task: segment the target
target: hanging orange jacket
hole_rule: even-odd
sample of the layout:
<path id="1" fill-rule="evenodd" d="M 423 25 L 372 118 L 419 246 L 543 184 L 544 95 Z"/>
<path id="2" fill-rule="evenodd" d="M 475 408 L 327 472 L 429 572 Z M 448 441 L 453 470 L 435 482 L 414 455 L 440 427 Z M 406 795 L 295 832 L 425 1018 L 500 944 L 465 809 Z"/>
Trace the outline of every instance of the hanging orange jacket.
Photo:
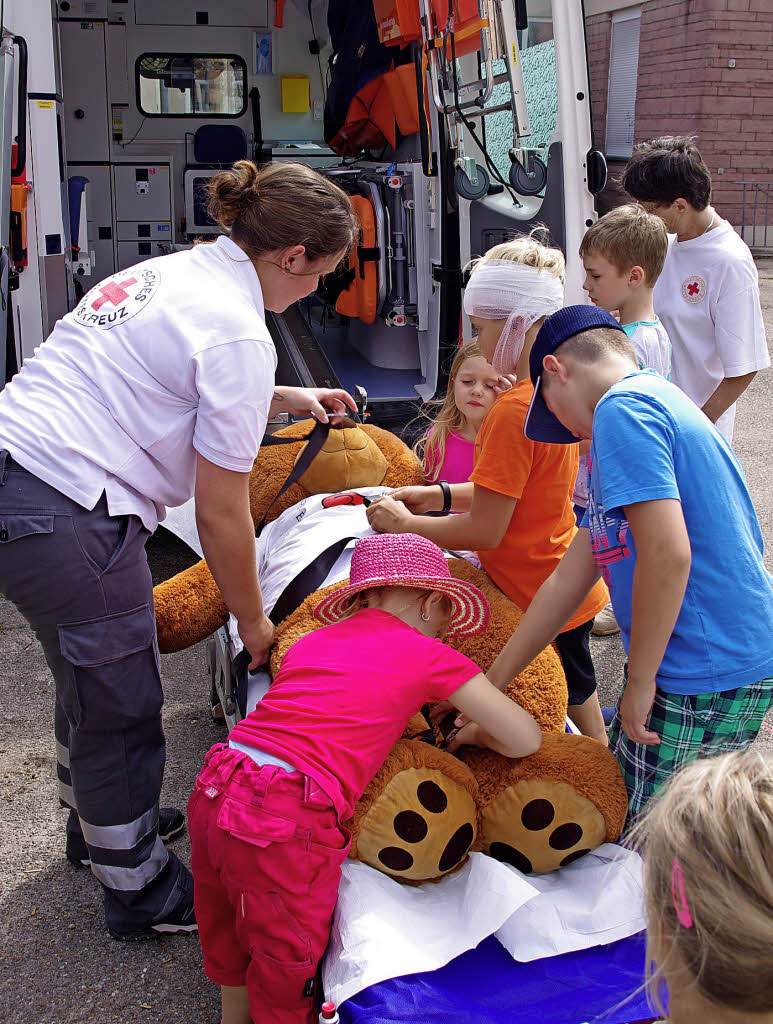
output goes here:
<path id="1" fill-rule="evenodd" d="M 376 317 L 378 301 L 378 272 L 377 263 L 381 255 L 376 246 L 376 223 L 374 209 L 370 199 L 362 196 L 355 195 L 350 197 L 360 225 L 358 245 L 351 248 L 349 255 L 349 270 L 352 280 L 347 289 L 339 296 L 335 307 L 337 312 L 348 317 L 356 318 L 367 324 L 373 323 Z"/>
<path id="2" fill-rule="evenodd" d="M 384 76 L 380 75 L 361 88 L 351 100 L 344 123 L 336 134 L 328 143 L 334 152 L 347 156 L 359 156 L 363 149 L 380 150 L 388 143 L 394 149 L 396 145 L 396 119 L 389 92 L 384 82 Z"/>

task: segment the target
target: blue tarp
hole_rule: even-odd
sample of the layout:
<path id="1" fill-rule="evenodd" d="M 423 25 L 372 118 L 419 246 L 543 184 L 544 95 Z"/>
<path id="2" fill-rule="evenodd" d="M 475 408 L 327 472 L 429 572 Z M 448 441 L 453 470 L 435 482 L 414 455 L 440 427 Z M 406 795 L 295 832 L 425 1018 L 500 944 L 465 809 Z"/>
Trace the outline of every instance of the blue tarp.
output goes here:
<path id="1" fill-rule="evenodd" d="M 339 1008 L 342 1024 L 398 1024 L 415 1021 L 424 1024 L 446 1024 L 450 1021 L 468 1021 L 477 1024 L 534 1024 L 535 1020 L 547 1024 L 624 1024 L 653 1018 L 643 991 L 645 935 L 641 933 L 611 944 L 526 963 L 515 962 L 493 936 L 440 969 L 385 981 L 356 994 Z"/>

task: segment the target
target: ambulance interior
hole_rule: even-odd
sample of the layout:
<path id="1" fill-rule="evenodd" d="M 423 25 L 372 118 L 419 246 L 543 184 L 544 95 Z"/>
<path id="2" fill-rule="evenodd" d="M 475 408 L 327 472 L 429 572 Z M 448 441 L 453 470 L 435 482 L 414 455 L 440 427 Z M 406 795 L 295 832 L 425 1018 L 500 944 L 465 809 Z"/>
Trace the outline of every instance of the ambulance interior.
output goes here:
<path id="1" fill-rule="evenodd" d="M 219 233 L 206 212 L 206 182 L 238 158 L 304 162 L 331 176 L 353 197 L 361 222 L 361 237 L 347 264 L 309 299 L 269 319 L 280 360 L 277 379 L 287 383 L 342 385 L 365 396 L 375 422 L 386 422 L 441 390 L 449 359 L 465 330 L 461 301 L 464 267 L 472 256 L 505 239 L 544 223 L 553 241 L 572 254 L 594 213 L 593 194 L 603 187 L 603 158 L 592 146 L 582 6 L 571 0 L 195 0 L 57 0 L 50 21 L 39 18 L 39 6 L 4 0 L 4 136 L 16 142 L 1 173 L 13 180 L 9 262 L 1 280 L 10 292 L 3 384 L 82 295 L 108 276 Z M 580 298 L 580 270 L 570 262 L 567 295 Z"/>

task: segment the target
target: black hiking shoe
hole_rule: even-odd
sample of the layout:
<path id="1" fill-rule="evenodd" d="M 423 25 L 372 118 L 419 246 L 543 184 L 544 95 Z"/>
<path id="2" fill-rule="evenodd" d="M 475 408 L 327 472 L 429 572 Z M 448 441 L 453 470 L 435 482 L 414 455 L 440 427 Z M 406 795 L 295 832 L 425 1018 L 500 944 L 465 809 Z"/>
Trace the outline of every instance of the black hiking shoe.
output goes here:
<path id="1" fill-rule="evenodd" d="M 161 935 L 166 934 L 192 933 L 198 931 L 193 902 L 193 879 L 189 871 L 181 866 L 181 875 L 178 880 L 179 894 L 178 899 L 171 909 L 165 912 L 156 920 L 137 925 L 129 924 L 124 926 L 108 925 L 107 930 L 111 937 L 117 940 L 131 942 L 157 938 Z"/>
<path id="2" fill-rule="evenodd" d="M 77 815 L 71 811 L 67 832 L 66 851 L 66 857 L 76 869 L 89 868 L 91 863 L 88 849 L 78 824 L 71 829 L 70 825 L 73 820 L 77 823 Z M 185 818 L 182 812 L 174 807 L 159 808 L 158 834 L 163 843 L 170 842 L 182 834 L 185 828 Z"/>

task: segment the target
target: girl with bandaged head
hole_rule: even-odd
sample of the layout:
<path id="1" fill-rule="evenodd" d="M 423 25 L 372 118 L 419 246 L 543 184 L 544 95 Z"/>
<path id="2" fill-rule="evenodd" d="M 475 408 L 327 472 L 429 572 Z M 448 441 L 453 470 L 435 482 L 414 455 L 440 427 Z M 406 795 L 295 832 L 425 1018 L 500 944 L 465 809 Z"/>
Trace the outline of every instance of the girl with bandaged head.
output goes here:
<path id="1" fill-rule="evenodd" d="M 475 262 L 465 291 L 464 308 L 476 333 L 477 345 L 498 374 L 514 376 L 515 386 L 497 396 L 476 437 L 474 469 L 467 484 L 401 488 L 369 507 L 368 519 L 375 530 L 393 533 L 414 532 L 430 539 L 443 548 L 475 550 L 490 578 L 524 611 L 562 557 L 577 531 L 570 497 L 578 469 L 579 445 L 559 446 L 530 441 L 522 432 L 534 388 L 529 377 L 529 353 L 544 318 L 563 306 L 565 267 L 563 254 L 528 235 L 496 246 Z M 589 649 L 589 636 L 594 617 L 608 601 L 606 586 L 600 580 L 555 640 L 568 682 L 570 716 L 581 731 L 606 745 L 606 733 L 596 692 L 596 680 Z M 463 724 L 453 744 L 458 747 L 476 738 Z M 442 518 L 424 517 L 425 511 L 442 510 L 462 513 Z M 511 679 L 491 677 L 502 690 Z"/>

